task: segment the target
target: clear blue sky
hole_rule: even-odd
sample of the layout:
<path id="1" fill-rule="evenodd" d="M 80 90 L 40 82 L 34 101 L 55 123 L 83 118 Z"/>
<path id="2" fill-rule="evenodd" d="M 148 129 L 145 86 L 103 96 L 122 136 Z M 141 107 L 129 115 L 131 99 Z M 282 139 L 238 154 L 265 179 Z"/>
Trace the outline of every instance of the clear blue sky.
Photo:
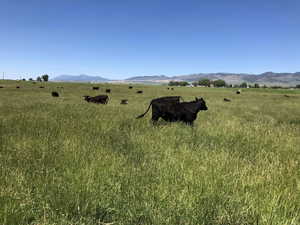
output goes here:
<path id="1" fill-rule="evenodd" d="M 282 72 L 293 72 L 300 71 L 300 0 L 294 0 L 178 0 L 17 0 L 0 0 L 0 72 L 14 75 L 6 78 L 33 77 L 42 74 L 47 73 L 52 77 L 62 74 L 81 74 L 98 75 L 113 79 L 119 79 L 139 75 L 154 75 L 158 74 L 175 75 L 203 72 L 234 72 L 259 73 L 267 71 Z"/>

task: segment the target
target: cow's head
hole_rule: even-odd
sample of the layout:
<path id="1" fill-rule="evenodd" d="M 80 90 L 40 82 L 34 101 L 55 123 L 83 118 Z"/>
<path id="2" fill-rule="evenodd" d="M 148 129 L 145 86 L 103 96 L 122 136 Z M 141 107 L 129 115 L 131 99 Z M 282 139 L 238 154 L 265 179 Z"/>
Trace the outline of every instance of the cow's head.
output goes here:
<path id="1" fill-rule="evenodd" d="M 87 95 L 83 96 L 84 98 L 84 100 L 89 101 L 90 100 L 90 96 L 85 96 Z"/>
<path id="2" fill-rule="evenodd" d="M 203 98 L 198 98 L 196 97 L 195 99 L 196 101 L 199 105 L 199 110 L 208 110 L 208 106 L 207 108 L 206 103 Z"/>

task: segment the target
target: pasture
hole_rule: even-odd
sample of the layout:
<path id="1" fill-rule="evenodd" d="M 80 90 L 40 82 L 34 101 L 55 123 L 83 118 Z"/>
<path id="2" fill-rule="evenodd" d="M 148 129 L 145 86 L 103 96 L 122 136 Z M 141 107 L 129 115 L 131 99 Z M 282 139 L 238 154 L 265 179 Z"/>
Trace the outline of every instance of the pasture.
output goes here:
<path id="1" fill-rule="evenodd" d="M 15 224 L 63 225 L 74 224 L 157 225 L 300 225 L 300 90 L 244 89 L 240 95 L 235 94 L 236 89 L 175 87 L 173 92 L 165 86 L 152 86 L 134 85 L 130 90 L 128 85 L 101 84 L 99 90 L 92 90 L 93 84 L 53 83 L 34 84 L 30 82 L 0 81 L 0 113 L 0 224 L 10 225 Z M 186 101 L 194 100 L 195 96 L 204 98 L 208 107 L 208 111 L 201 111 L 193 128 L 181 123 L 167 123 L 162 121 L 158 126 L 151 126 L 150 119 L 151 111 L 143 118 L 136 121 L 135 117 L 145 112 L 152 98 L 179 94 Z M 107 105 L 101 105 L 85 102 L 82 96 L 104 94 L 107 88 L 111 89 L 110 99 Z M 60 97 L 52 98 L 51 91 L 59 92 Z M 128 99 L 128 105 L 120 105 L 121 99 Z M 143 94 L 136 94 L 137 90 L 143 90 Z M 232 102 L 224 102 L 223 98 L 228 98 Z"/>

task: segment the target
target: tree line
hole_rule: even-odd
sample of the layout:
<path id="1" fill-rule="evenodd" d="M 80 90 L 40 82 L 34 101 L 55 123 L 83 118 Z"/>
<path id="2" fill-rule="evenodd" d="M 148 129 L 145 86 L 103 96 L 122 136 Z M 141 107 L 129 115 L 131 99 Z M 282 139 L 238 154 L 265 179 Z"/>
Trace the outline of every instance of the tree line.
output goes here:
<path id="1" fill-rule="evenodd" d="M 49 75 L 47 74 L 43 74 L 45 75 L 39 76 L 36 78 L 36 81 L 40 82 L 44 82 L 42 81 L 47 82 L 49 79 Z M 31 81 L 35 80 L 32 78 L 27 79 L 30 81 Z M 21 80 L 26 81 L 26 79 L 24 78 Z"/>
<path id="2" fill-rule="evenodd" d="M 184 81 L 170 81 L 168 85 L 171 86 L 189 86 L 187 85 L 206 87 L 219 87 L 238 88 L 267 88 L 267 86 L 265 85 L 260 85 L 257 83 L 251 84 L 244 82 L 240 84 L 228 84 L 223 80 L 220 79 L 216 80 L 205 79 L 207 78 L 191 83 Z M 270 88 L 282 88 L 284 87 L 278 86 L 270 86 Z M 300 88 L 300 84 L 299 84 L 294 87 L 296 88 Z"/>

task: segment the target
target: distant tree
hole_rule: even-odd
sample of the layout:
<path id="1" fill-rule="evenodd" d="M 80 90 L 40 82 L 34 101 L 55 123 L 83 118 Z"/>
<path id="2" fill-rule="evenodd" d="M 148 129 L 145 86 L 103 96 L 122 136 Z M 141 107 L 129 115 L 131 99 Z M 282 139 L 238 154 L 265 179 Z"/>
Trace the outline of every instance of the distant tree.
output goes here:
<path id="1" fill-rule="evenodd" d="M 26 81 L 26 79 L 24 78 L 21 80 Z"/>
<path id="2" fill-rule="evenodd" d="M 260 87 L 258 83 L 255 83 L 254 86 L 254 88 L 259 88 Z"/>
<path id="3" fill-rule="evenodd" d="M 197 87 L 199 83 L 197 82 L 193 82 L 192 85 L 196 87 Z"/>
<path id="4" fill-rule="evenodd" d="M 213 81 L 213 85 L 216 87 L 225 87 L 226 86 L 226 82 L 223 80 L 220 79 Z"/>
<path id="5" fill-rule="evenodd" d="M 33 78 L 29 78 L 29 81 L 33 81 Z"/>
<path id="6" fill-rule="evenodd" d="M 300 88 L 300 84 L 299 84 L 295 86 L 297 87 L 295 88 Z"/>
<path id="7" fill-rule="evenodd" d="M 170 81 L 168 85 L 171 86 L 185 86 L 189 85 L 189 83 L 185 81 Z"/>
<path id="8" fill-rule="evenodd" d="M 179 86 L 185 86 L 189 85 L 189 83 L 185 81 L 181 81 L 180 83 L 179 81 Z"/>
<path id="9" fill-rule="evenodd" d="M 239 86 L 242 88 L 247 88 L 247 86 L 248 86 L 246 82 L 244 82 Z"/>
<path id="10" fill-rule="evenodd" d="M 267 88 L 267 86 L 265 85 L 263 85 L 263 88 Z"/>
<path id="11" fill-rule="evenodd" d="M 40 82 L 42 82 L 42 79 L 39 75 L 36 80 Z"/>
<path id="12" fill-rule="evenodd" d="M 42 77 L 43 81 L 47 82 L 49 79 L 49 75 L 46 74 L 42 75 Z"/>
<path id="13" fill-rule="evenodd" d="M 209 87 L 211 83 L 212 82 L 208 79 L 201 79 L 201 81 L 200 79 L 198 83 L 200 86 L 204 86 Z"/>

